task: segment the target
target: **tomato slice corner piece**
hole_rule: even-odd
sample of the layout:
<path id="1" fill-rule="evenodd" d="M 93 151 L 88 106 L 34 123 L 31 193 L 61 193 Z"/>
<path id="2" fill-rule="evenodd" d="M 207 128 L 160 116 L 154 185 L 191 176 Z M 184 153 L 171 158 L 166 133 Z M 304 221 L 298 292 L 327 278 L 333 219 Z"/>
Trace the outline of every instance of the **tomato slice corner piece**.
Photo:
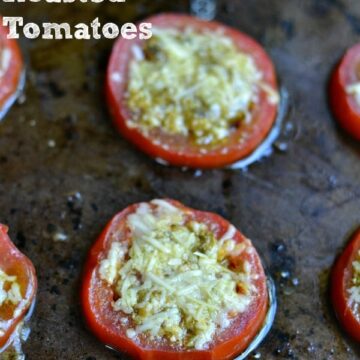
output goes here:
<path id="1" fill-rule="evenodd" d="M 87 325 L 100 341 L 106 345 L 116 350 L 129 355 L 136 359 L 147 360 L 153 359 L 172 360 L 220 360 L 231 359 L 247 350 L 256 336 L 261 332 L 268 317 L 270 305 L 266 276 L 259 256 L 252 244 L 236 229 L 232 238 L 238 243 L 245 242 L 251 247 L 251 251 L 234 256 L 233 261 L 250 261 L 256 275 L 254 284 L 257 290 L 257 294 L 245 312 L 237 314 L 230 326 L 214 338 L 207 349 L 202 350 L 178 348 L 169 342 L 164 343 L 151 340 L 145 336 L 140 341 L 128 338 L 126 332 L 129 322 L 122 322 L 122 317 L 127 315 L 114 309 L 112 305 L 116 296 L 113 288 L 101 279 L 99 272 L 101 260 L 105 258 L 113 241 L 125 241 L 129 234 L 126 222 L 127 217 L 135 212 L 142 203 L 132 205 L 115 215 L 92 246 L 85 264 L 81 288 L 81 299 L 83 312 Z M 174 200 L 166 199 L 172 206 L 185 211 L 191 218 L 203 223 L 210 224 L 215 227 L 216 239 L 221 238 L 229 229 L 230 223 L 217 214 L 191 209 Z M 270 317 L 272 323 L 274 314 Z M 269 327 L 264 335 L 269 331 Z M 129 315 L 129 321 L 132 321 Z"/>
<path id="2" fill-rule="evenodd" d="M 358 96 L 359 100 L 357 100 L 355 95 L 348 90 L 353 86 L 360 83 L 360 42 L 347 50 L 345 54 L 335 68 L 331 76 L 329 86 L 329 100 L 332 111 L 336 119 L 343 129 L 355 139 L 360 140 L 360 96 Z"/>
<path id="3" fill-rule="evenodd" d="M 16 39 L 7 39 L 9 29 L 3 25 L 3 19 L 0 15 L 0 120 L 3 118 L 18 96 L 23 86 L 25 75 L 22 55 Z"/>
<path id="4" fill-rule="evenodd" d="M 148 155 L 154 158 L 171 165 L 206 169 L 224 167 L 244 158 L 252 153 L 265 139 L 275 122 L 279 105 L 268 101 L 268 94 L 261 88 L 259 92 L 259 99 L 252 113 L 252 120 L 248 123 L 244 123 L 230 135 L 226 142 L 206 150 L 193 143 L 185 136 L 175 136 L 168 134 L 160 129 L 157 135 L 145 134 L 136 127 L 128 126 L 128 120 L 132 117 L 127 105 L 126 94 L 129 75 L 129 65 L 134 57 L 132 50 L 133 45 L 142 46 L 144 40 L 126 40 L 121 38 L 114 44 L 107 71 L 106 82 L 106 94 L 109 109 L 116 127 L 123 136 Z M 252 57 L 257 67 L 261 71 L 264 83 L 278 92 L 276 75 L 273 63 L 261 45 L 249 36 L 235 29 L 214 21 L 209 22 L 188 15 L 172 14 L 158 14 L 143 21 L 154 25 L 152 27 L 183 29 L 189 27 L 193 30 L 200 32 L 208 31 L 221 33 L 226 37 L 230 38 L 238 49 Z"/>
<path id="5" fill-rule="evenodd" d="M 22 299 L 16 304 L 4 303 L 0 306 L 0 353 L 6 349 L 12 342 L 12 337 L 18 325 L 24 318 L 26 314 L 31 308 L 34 302 L 37 289 L 37 280 L 35 270 L 31 261 L 15 247 L 7 234 L 8 230 L 7 226 L 0 224 L 0 270 L 8 276 L 16 277 L 16 282 L 19 287 Z"/>
<path id="6" fill-rule="evenodd" d="M 353 262 L 359 256 L 360 246 L 360 228 L 354 234 L 345 248 L 338 258 L 332 270 L 331 279 L 331 300 L 337 317 L 342 326 L 351 337 L 360 343 L 360 317 L 359 306 L 357 310 L 352 308 L 349 302 L 349 288 L 350 288 L 353 274 L 352 267 Z"/>

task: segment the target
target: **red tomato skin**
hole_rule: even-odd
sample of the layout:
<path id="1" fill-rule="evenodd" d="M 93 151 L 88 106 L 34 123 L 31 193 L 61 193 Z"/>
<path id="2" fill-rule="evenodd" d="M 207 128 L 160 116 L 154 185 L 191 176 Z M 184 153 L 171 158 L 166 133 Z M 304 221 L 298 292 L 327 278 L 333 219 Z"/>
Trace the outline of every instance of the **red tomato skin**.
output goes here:
<path id="1" fill-rule="evenodd" d="M 360 107 L 352 95 L 347 94 L 346 89 L 347 86 L 360 80 L 357 77 L 357 69 L 360 69 L 360 43 L 359 43 L 348 50 L 334 70 L 330 80 L 329 95 L 330 104 L 334 115 L 336 119 L 343 129 L 353 137 L 358 140 L 360 140 Z"/>
<path id="2" fill-rule="evenodd" d="M 360 248 L 360 228 L 353 236 L 351 240 L 343 252 L 337 260 L 333 268 L 331 278 L 331 297 L 334 309 L 337 317 L 342 326 L 351 337 L 360 343 L 360 323 L 356 318 L 353 312 L 348 305 L 348 298 L 347 291 L 349 283 L 351 279 L 352 269 L 352 264 Z"/>
<path id="3" fill-rule="evenodd" d="M 105 324 L 101 314 L 97 313 L 96 305 L 106 306 L 105 313 L 109 314 L 114 313 L 111 307 L 112 289 L 106 289 L 97 276 L 97 269 L 102 253 L 108 249 L 110 235 L 126 216 L 134 211 L 139 204 L 130 206 L 118 214 L 114 216 L 102 232 L 90 251 L 85 265 L 81 290 L 82 309 L 88 326 L 103 343 L 117 350 L 129 354 L 133 359 L 148 360 L 224 360 L 233 358 L 247 348 L 251 341 L 260 329 L 264 321 L 268 308 L 268 300 L 266 280 L 258 255 L 255 250 L 256 265 L 259 276 L 259 293 L 255 308 L 245 316 L 244 322 L 249 320 L 242 332 L 208 350 L 200 351 L 195 350 L 183 351 L 176 351 L 172 349 L 157 349 L 136 344 L 125 335 L 126 328 L 122 329 L 110 328 Z M 216 214 L 198 211 L 188 208 L 176 201 L 167 199 L 174 205 L 182 209 L 194 212 L 201 218 L 207 219 L 209 223 L 213 222 L 218 223 L 224 234 L 229 226 L 228 222 Z M 240 241 L 247 241 L 241 233 L 237 231 L 236 239 Z M 110 316 L 108 320 L 108 324 L 116 322 Z M 99 299 L 102 294 L 103 298 Z"/>
<path id="4" fill-rule="evenodd" d="M 7 27 L 2 25 L 4 21 L 0 15 L 0 38 L 1 46 L 10 50 L 11 54 L 11 61 L 9 67 L 0 81 L 0 117 L 4 115 L 4 114 L 12 104 L 15 99 L 20 86 L 22 81 L 23 72 L 23 60 L 20 49 L 16 40 L 12 39 L 7 39 L 8 29 Z"/>
<path id="5" fill-rule="evenodd" d="M 8 230 L 7 226 L 0 224 L 0 268 L 7 273 L 8 271 L 13 275 L 15 272 L 21 287 L 26 287 L 25 295 L 26 305 L 16 318 L 9 319 L 4 336 L 0 337 L 0 352 L 10 344 L 12 335 L 15 330 L 18 323 L 22 320 L 32 304 L 34 300 L 37 289 L 37 280 L 35 270 L 32 262 L 15 247 L 7 234 Z M 5 320 L 0 318 L 0 322 Z"/>
<path id="6" fill-rule="evenodd" d="M 157 143 L 150 137 L 144 135 L 138 129 L 128 127 L 126 120 L 131 117 L 123 95 L 126 90 L 128 75 L 128 66 L 132 56 L 129 48 L 134 44 L 141 45 L 141 40 L 132 41 L 120 39 L 114 45 L 107 72 L 105 91 L 109 107 L 115 126 L 122 135 L 144 152 L 154 158 L 162 159 L 172 165 L 206 169 L 222 167 L 229 165 L 245 157 L 254 151 L 266 137 L 275 121 L 277 113 L 277 106 L 268 102 L 266 94 L 261 90 L 259 98 L 259 105 L 253 115 L 255 120 L 248 126 L 244 126 L 238 130 L 229 138 L 229 142 L 223 146 L 217 147 L 204 154 L 200 152 L 198 148 L 184 139 L 180 141 L 163 135 L 171 145 L 167 148 Z M 240 49 L 252 55 L 258 68 L 263 72 L 263 80 L 277 91 L 277 81 L 274 67 L 271 60 L 263 48 L 249 36 L 222 24 L 215 22 L 206 22 L 188 15 L 170 14 L 159 14 L 143 21 L 159 27 L 175 27 L 182 28 L 189 25 L 199 31 L 206 29 L 214 31 L 221 30 L 227 36 L 233 39 Z M 112 79 L 114 73 L 121 74 L 123 81 L 119 84 Z M 239 146 L 239 137 L 244 133 L 248 136 Z"/>

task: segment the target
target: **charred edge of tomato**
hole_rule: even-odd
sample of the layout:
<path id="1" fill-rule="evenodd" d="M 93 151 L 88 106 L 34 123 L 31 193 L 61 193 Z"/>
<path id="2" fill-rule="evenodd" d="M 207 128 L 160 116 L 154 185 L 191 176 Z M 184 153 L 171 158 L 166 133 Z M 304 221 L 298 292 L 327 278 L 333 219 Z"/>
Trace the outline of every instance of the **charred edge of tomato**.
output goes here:
<path id="1" fill-rule="evenodd" d="M 0 121 L 4 118 L 17 99 L 18 99 L 23 92 L 25 86 L 26 74 L 26 70 L 22 69 L 15 91 L 6 99 L 3 105 L 0 109 Z"/>
<path id="2" fill-rule="evenodd" d="M 36 298 L 35 296 L 31 303 L 24 316 L 15 327 L 14 330 L 9 337 L 5 344 L 0 349 L 0 355 L 4 352 L 13 344 L 16 337 L 17 336 L 19 336 L 21 342 L 23 340 L 20 333 L 22 328 L 27 325 L 27 324 L 30 320 L 34 312 L 34 311 L 36 304 Z"/>
<path id="3" fill-rule="evenodd" d="M 243 360 L 260 345 L 265 338 L 268 334 L 272 327 L 276 314 L 277 309 L 276 288 L 275 284 L 271 276 L 267 274 L 267 285 L 269 302 L 268 309 L 267 313 L 262 326 L 258 333 L 251 342 L 245 351 L 233 360 Z"/>

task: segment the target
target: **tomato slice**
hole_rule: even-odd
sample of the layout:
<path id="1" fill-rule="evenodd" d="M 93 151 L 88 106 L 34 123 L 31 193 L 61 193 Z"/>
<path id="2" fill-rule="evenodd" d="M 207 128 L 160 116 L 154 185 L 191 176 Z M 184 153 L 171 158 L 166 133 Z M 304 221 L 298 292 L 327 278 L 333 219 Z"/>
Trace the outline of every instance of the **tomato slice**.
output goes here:
<path id="1" fill-rule="evenodd" d="M 360 105 L 353 94 L 349 93 L 349 86 L 360 82 L 360 43 L 347 50 L 347 51 L 335 69 L 331 77 L 329 91 L 329 97 L 332 110 L 339 124 L 351 135 L 356 139 L 360 141 Z"/>
<path id="2" fill-rule="evenodd" d="M 10 345 L 12 340 L 12 335 L 20 321 L 21 321 L 33 303 L 37 288 L 37 281 L 34 267 L 30 260 L 18 250 L 12 242 L 7 234 L 8 228 L 4 225 L 0 225 L 0 270 L 8 276 L 12 277 L 16 277 L 16 282 L 20 288 L 21 300 L 16 304 L 6 301 L 2 304 L 0 302 L 0 352 Z M 9 290 L 9 285 L 4 284 L 6 288 L 1 290 Z"/>
<path id="3" fill-rule="evenodd" d="M 276 118 L 278 105 L 273 103 L 269 102 L 267 93 L 263 90 L 259 89 L 259 98 L 252 111 L 252 120 L 247 123 L 243 123 L 220 145 L 206 149 L 190 141 L 188 137 L 168 134 L 160 129 L 154 133 L 146 135 L 137 128 L 128 126 L 127 121 L 131 116 L 126 100 L 129 66 L 134 57 L 132 49 L 134 45 L 141 46 L 145 43 L 139 39 L 131 40 L 119 39 L 114 45 L 107 72 L 106 89 L 108 104 L 116 127 L 123 135 L 140 149 L 152 157 L 163 160 L 168 163 L 177 166 L 183 166 L 195 168 L 213 168 L 226 166 L 245 157 L 254 151 L 266 137 L 273 125 Z M 216 22 L 207 22 L 191 16 L 174 14 L 163 14 L 143 20 L 148 23 L 152 23 L 154 27 L 167 29 L 172 28 L 183 30 L 189 28 L 200 33 L 205 31 L 220 32 L 226 37 L 230 38 L 237 48 L 244 53 L 250 55 L 263 76 L 263 82 L 277 92 L 277 82 L 274 67 L 271 60 L 261 45 L 247 35 L 236 30 Z"/>
<path id="4" fill-rule="evenodd" d="M 8 28 L 2 25 L 3 22 L 0 16 L 0 118 L 3 117 L 16 99 L 24 78 L 23 61 L 19 47 L 15 39 L 7 39 Z"/>
<path id="5" fill-rule="evenodd" d="M 358 341 L 360 341 L 360 311 L 359 304 L 356 306 L 350 302 L 350 297 L 349 290 L 352 286 L 352 281 L 354 273 L 353 268 L 353 262 L 359 259 L 360 243 L 360 229 L 358 229 L 343 252 L 338 258 L 332 271 L 331 284 L 331 296 L 336 315 L 344 329 L 346 330 L 348 334 Z"/>
<path id="6" fill-rule="evenodd" d="M 101 278 L 99 273 L 101 261 L 106 258 L 114 241 L 121 242 L 129 242 L 129 228 L 126 221 L 130 214 L 134 214 L 142 204 L 153 206 L 152 202 L 132 205 L 113 217 L 101 234 L 90 251 L 85 265 L 82 284 L 81 295 L 82 307 L 88 326 L 103 343 L 119 351 L 127 353 L 135 358 L 145 360 L 153 359 L 170 360 L 218 360 L 231 359 L 245 350 L 262 327 L 269 307 L 269 300 L 265 274 L 259 256 L 250 241 L 234 228 L 232 238 L 237 244 L 246 244 L 250 250 L 231 255 L 231 264 L 235 266 L 246 261 L 251 264 L 253 283 L 256 295 L 252 299 L 245 311 L 237 314 L 229 326 L 218 333 L 205 350 L 198 350 L 175 346 L 169 341 L 154 341 L 145 335 L 135 341 L 126 336 L 126 332 L 132 323 L 131 317 L 120 311 L 115 311 L 112 305 L 117 297 L 112 287 Z M 186 213 L 189 221 L 193 220 L 208 225 L 212 230 L 217 240 L 221 239 L 230 229 L 230 223 L 218 215 L 189 208 L 174 200 L 163 200 Z M 125 323 L 123 320 L 124 316 L 129 318 Z"/>

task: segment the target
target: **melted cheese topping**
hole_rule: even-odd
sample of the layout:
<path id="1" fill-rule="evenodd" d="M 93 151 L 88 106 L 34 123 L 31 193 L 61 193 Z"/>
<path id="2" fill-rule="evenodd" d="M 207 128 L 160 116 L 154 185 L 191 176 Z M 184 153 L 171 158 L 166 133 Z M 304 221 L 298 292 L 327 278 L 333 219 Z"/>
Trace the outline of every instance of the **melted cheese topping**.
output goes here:
<path id="1" fill-rule="evenodd" d="M 360 82 L 358 82 L 351 85 L 347 86 L 346 90 L 347 94 L 354 96 L 355 99 L 357 104 L 360 106 Z"/>
<path id="2" fill-rule="evenodd" d="M 20 290 L 20 286 L 17 282 L 17 280 L 16 276 L 9 276 L 4 272 L 0 269 L 0 307 L 6 304 L 12 304 L 16 306 L 17 305 L 21 302 L 22 298 L 21 292 Z"/>
<path id="3" fill-rule="evenodd" d="M 128 105 L 133 116 L 128 122 L 128 126 L 138 128 L 144 133 L 158 129 L 172 135 L 180 135 L 188 137 L 200 145 L 217 144 L 229 137 L 233 131 L 237 129 L 241 122 L 250 122 L 252 118 L 252 107 L 258 102 L 259 88 L 268 93 L 268 102 L 273 103 L 279 102 L 279 95 L 272 87 L 262 81 L 262 74 L 257 67 L 252 57 L 239 51 L 231 39 L 218 32 L 214 33 L 207 32 L 200 34 L 189 28 L 182 32 L 174 29 L 154 29 L 153 37 L 146 42 L 143 49 L 137 46 L 133 47 L 134 61 L 131 62 L 128 89 Z"/>
<path id="4" fill-rule="evenodd" d="M 352 284 L 353 286 L 349 289 L 349 293 L 350 297 L 349 299 L 351 304 L 354 304 L 358 306 L 360 303 L 360 250 L 358 254 L 358 260 L 354 261 L 352 265 L 354 274 L 353 275 Z"/>
<path id="5" fill-rule="evenodd" d="M 127 337 L 134 338 L 143 333 L 155 340 L 168 339 L 176 345 L 189 348 L 204 349 L 217 332 L 229 326 L 233 317 L 247 309 L 256 290 L 252 282 L 251 265 L 245 261 L 236 271 L 229 270 L 228 254 L 237 254 L 250 249 L 247 242 L 238 244 L 231 238 L 236 234 L 232 225 L 221 239 L 217 240 L 206 224 L 186 220 L 186 214 L 165 200 L 154 200 L 150 204 L 141 203 L 136 212 L 128 216 L 127 224 L 131 232 L 130 243 L 113 242 L 106 258 L 101 261 L 99 271 L 100 277 L 112 286 L 118 298 L 112 305 L 114 309 L 130 316 L 136 326 L 127 330 Z"/>

